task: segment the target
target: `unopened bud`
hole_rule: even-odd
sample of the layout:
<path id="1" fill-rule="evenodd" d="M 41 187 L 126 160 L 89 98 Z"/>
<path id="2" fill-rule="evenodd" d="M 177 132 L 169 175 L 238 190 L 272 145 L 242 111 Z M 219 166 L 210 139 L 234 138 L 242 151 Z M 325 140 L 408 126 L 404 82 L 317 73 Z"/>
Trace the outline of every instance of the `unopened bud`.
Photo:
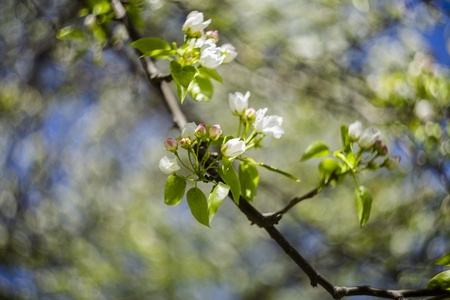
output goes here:
<path id="1" fill-rule="evenodd" d="M 204 124 L 199 124 L 196 129 L 195 128 L 194 134 L 196 137 L 201 139 L 202 138 L 206 136 L 206 132 L 207 132 L 206 128 Z"/>
<path id="2" fill-rule="evenodd" d="M 190 148 L 192 143 L 190 139 L 188 138 L 182 138 L 180 141 L 180 146 L 184 149 L 188 149 Z"/>
<path id="3" fill-rule="evenodd" d="M 211 126 L 209 130 L 209 138 L 212 140 L 210 141 L 214 141 L 218 139 L 222 133 L 222 131 L 220 127 L 221 126 L 217 124 L 212 126 Z"/>
<path id="4" fill-rule="evenodd" d="M 255 121 L 256 116 L 256 112 L 255 108 L 251 107 L 246 110 L 244 116 L 244 120 L 251 124 Z"/>
<path id="5" fill-rule="evenodd" d="M 216 43 L 219 41 L 219 35 L 217 30 L 211 31 L 213 30 L 209 31 L 208 31 L 205 33 L 206 39 L 214 39 Z"/>
<path id="6" fill-rule="evenodd" d="M 171 152 L 176 152 L 178 148 L 178 145 L 176 141 L 172 138 L 166 138 L 164 141 L 164 143 L 165 149 Z"/>
<path id="7" fill-rule="evenodd" d="M 388 149 L 387 146 L 382 144 L 382 141 L 378 140 L 377 140 L 375 144 L 375 150 L 377 151 L 378 155 L 383 156 L 387 154 L 388 153 Z"/>
<path id="8" fill-rule="evenodd" d="M 362 124 L 359 120 L 356 121 L 349 125 L 348 130 L 348 134 L 349 136 L 352 141 L 357 141 L 359 138 L 361 134 L 362 130 Z"/>
<path id="9" fill-rule="evenodd" d="M 401 160 L 401 157 L 399 156 L 390 156 L 384 160 L 383 166 L 387 168 L 389 170 L 393 170 L 397 168 Z"/>

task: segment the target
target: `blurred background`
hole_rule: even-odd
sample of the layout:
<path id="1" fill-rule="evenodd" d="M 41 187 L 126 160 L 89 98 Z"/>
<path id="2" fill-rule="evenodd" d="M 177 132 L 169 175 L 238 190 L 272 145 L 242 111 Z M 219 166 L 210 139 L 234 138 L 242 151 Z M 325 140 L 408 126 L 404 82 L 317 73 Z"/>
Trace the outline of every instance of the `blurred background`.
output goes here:
<path id="1" fill-rule="evenodd" d="M 161 99 L 148 85 L 123 25 L 114 22 L 108 0 L 2 0 L 0 7 L 0 231 L 0 299 L 245 299 L 332 299 L 322 288 L 312 288 L 306 275 L 294 265 L 262 229 L 251 225 L 229 200 L 224 201 L 209 230 L 196 222 L 185 201 L 172 208 L 163 203 L 165 175 L 158 168 L 159 159 L 166 154 L 162 140 L 179 135 Z M 450 4 L 446 1 L 402 1 L 196 0 L 188 1 L 132 0 L 127 2 L 128 15 L 143 36 L 156 37 L 183 44 L 182 26 L 190 10 L 202 11 L 212 22 L 208 29 L 219 30 L 221 44 L 232 42 L 239 54 L 236 61 L 218 69 L 225 84 L 215 83 L 215 95 L 209 103 L 199 104 L 188 98 L 181 107 L 191 121 L 221 125 L 226 134 L 235 134 L 238 121 L 228 113 L 228 93 L 251 91 L 250 105 L 284 117 L 285 135 L 265 148 L 251 151 L 250 156 L 300 177 L 300 184 L 261 169 L 260 190 L 253 204 L 264 213 L 278 210 L 294 197 L 315 188 L 319 182 L 318 159 L 299 163 L 303 151 L 313 140 L 322 139 L 335 151 L 340 147 L 339 126 L 359 120 L 367 127 L 378 127 L 390 154 L 403 157 L 397 171 L 382 170 L 360 176 L 360 183 L 371 189 L 374 199 L 370 221 L 360 230 L 353 198 L 354 182 L 349 178 L 336 188 L 326 188 L 321 194 L 294 207 L 277 226 L 284 235 L 320 272 L 337 285 L 371 285 L 383 288 L 421 288 L 444 267 L 431 265 L 432 260 L 450 251 L 450 104 L 449 57 L 450 41 Z M 167 61 L 157 62 L 161 71 L 168 72 Z"/>

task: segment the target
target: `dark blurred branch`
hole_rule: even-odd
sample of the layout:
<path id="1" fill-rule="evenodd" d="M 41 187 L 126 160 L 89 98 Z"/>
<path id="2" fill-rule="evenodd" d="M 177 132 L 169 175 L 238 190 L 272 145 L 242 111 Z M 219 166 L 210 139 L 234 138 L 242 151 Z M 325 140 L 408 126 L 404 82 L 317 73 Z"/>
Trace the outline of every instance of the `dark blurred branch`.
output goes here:
<path id="1" fill-rule="evenodd" d="M 55 34 L 59 29 L 59 26 L 46 14 L 45 10 L 41 8 L 39 4 L 34 0 L 19 0 L 22 2 L 28 7 L 30 11 L 34 11 L 36 12 L 38 17 L 41 17 L 45 19 L 52 28 Z"/>
<path id="2" fill-rule="evenodd" d="M 147 79 L 154 89 L 156 89 L 160 94 L 170 112 L 174 122 L 178 128 L 183 128 L 187 121 L 185 116 L 178 104 L 178 100 L 175 98 L 168 85 L 168 82 L 172 79 L 171 76 L 162 75 L 157 68 L 153 60 L 149 57 L 142 57 L 140 61 L 146 74 Z M 130 38 L 134 41 L 141 38 L 140 34 L 132 24 L 129 18 L 127 17 L 125 8 L 119 0 L 110 0 L 117 20 L 123 23 L 129 32 Z M 143 55 L 137 49 L 138 56 Z"/>
<path id="3" fill-rule="evenodd" d="M 265 216 L 244 199 L 240 197 L 238 208 L 248 219 L 252 223 L 266 230 L 271 237 L 302 270 L 306 273 L 310 280 L 313 287 L 320 285 L 335 299 L 339 299 L 345 296 L 368 295 L 383 298 L 395 299 L 399 300 L 408 297 L 441 296 L 450 297 L 450 292 L 439 289 L 394 290 L 382 289 L 367 286 L 345 287 L 337 286 L 332 283 L 315 269 L 311 265 L 285 238 L 275 227 L 272 216 Z M 179 107 L 178 102 L 168 87 L 167 80 L 160 80 L 161 75 L 153 62 L 148 56 L 140 60 L 149 81 L 155 88 L 161 92 L 162 99 L 170 109 L 175 123 L 181 129 L 186 124 L 187 120 Z M 125 8 L 119 0 L 111 0 L 114 11 L 116 15 L 116 19 L 122 22 L 128 30 L 132 39 L 137 40 L 140 36 L 127 17 Z M 296 204 L 315 195 L 320 191 L 320 187 L 304 195 L 293 199 L 286 207 L 275 214 L 283 214 Z M 209 175 L 216 181 L 223 181 L 216 172 Z M 233 202 L 231 195 L 228 196 Z"/>

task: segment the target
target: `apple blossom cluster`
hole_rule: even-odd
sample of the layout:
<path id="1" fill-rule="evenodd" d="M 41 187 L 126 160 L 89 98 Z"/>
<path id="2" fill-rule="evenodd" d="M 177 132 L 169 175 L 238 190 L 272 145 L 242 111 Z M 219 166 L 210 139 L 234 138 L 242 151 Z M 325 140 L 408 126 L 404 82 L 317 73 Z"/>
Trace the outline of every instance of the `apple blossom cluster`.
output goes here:
<path id="1" fill-rule="evenodd" d="M 169 60 L 170 70 L 170 76 L 177 88 L 177 94 L 182 104 L 188 92 L 195 101 L 210 101 L 214 89 L 211 80 L 222 82 L 222 79 L 216 70 L 220 65 L 229 63 L 235 59 L 238 54 L 235 47 L 228 43 L 218 46 L 219 34 L 217 30 L 204 31 L 211 22 L 211 20 L 204 20 L 203 12 L 193 11 L 187 15 L 187 18 L 181 29 L 185 34 L 184 45 L 178 46 L 174 41 L 170 44 L 159 38 L 150 37 L 137 40 L 130 44 L 141 52 L 143 56 L 148 56 L 158 59 L 165 59 Z"/>
<path id="2" fill-rule="evenodd" d="M 372 154 L 371 158 L 367 166 L 372 169 L 376 169 L 380 167 L 384 167 L 390 170 L 396 169 L 399 164 L 402 158 L 398 156 L 391 156 L 386 158 L 381 165 L 376 165 L 374 162 L 375 158 L 387 155 L 388 151 L 387 146 L 383 144 L 381 140 L 377 139 L 380 137 L 381 133 L 378 129 L 374 128 L 368 128 L 364 130 L 361 122 L 357 120 L 348 126 L 348 136 L 352 142 L 357 142 L 360 148 L 361 155 L 363 151 L 368 152 Z"/>
<path id="3" fill-rule="evenodd" d="M 240 118 L 239 129 L 238 136 L 245 138 L 248 148 L 255 146 L 260 146 L 261 139 L 265 136 L 273 137 L 279 139 L 285 132 L 284 128 L 282 127 L 283 121 L 282 117 L 275 115 L 266 115 L 268 108 L 264 108 L 256 110 L 252 107 L 249 108 L 248 101 L 251 93 L 248 90 L 245 95 L 239 92 L 229 94 L 229 105 L 232 113 Z M 247 137 L 251 126 L 253 126 L 253 132 Z M 259 133 L 262 136 L 257 137 Z M 241 132 L 242 126 L 243 127 L 242 134 Z M 252 144 L 248 143 L 252 142 Z"/>
<path id="4" fill-rule="evenodd" d="M 200 65 L 211 69 L 215 69 L 222 64 L 231 62 L 236 58 L 237 54 L 235 47 L 228 43 L 218 47 L 216 43 L 219 41 L 219 35 L 217 30 L 204 32 L 204 30 L 211 22 L 211 20 L 204 21 L 203 13 L 194 10 L 193 12 L 189 13 L 185 22 L 182 28 L 185 36 L 186 45 L 188 45 L 186 52 L 186 58 L 193 62 L 199 61 Z"/>
<path id="5" fill-rule="evenodd" d="M 197 174 L 201 180 L 202 180 L 206 171 L 213 166 L 206 166 L 206 159 L 211 155 L 209 154 L 205 155 L 199 159 L 199 145 L 202 141 L 206 142 L 209 148 L 210 143 L 218 140 L 222 134 L 222 130 L 218 124 L 207 127 L 203 124 L 196 125 L 193 121 L 185 125 L 181 132 L 181 136 L 176 140 L 172 138 L 165 138 L 164 143 L 165 149 L 174 154 L 169 156 L 165 156 L 160 160 L 159 167 L 162 172 L 168 175 L 173 173 L 181 169 L 178 163 L 179 162 L 189 170 L 194 174 Z M 179 147 L 180 147 L 188 151 L 189 163 L 184 163 L 178 153 Z M 245 149 L 245 143 L 244 148 L 241 153 L 243 153 Z"/>
<path id="6" fill-rule="evenodd" d="M 261 146 L 261 141 L 266 135 L 278 139 L 286 132 L 282 126 L 283 118 L 275 115 L 266 115 L 268 108 L 265 108 L 256 110 L 252 107 L 248 108 L 248 100 L 251 93 L 247 91 L 245 95 L 239 92 L 229 94 L 229 105 L 232 113 L 240 118 L 238 137 L 226 136 L 221 144 L 221 151 L 214 162 L 221 158 L 225 158 L 230 162 L 250 148 Z M 161 160 L 159 165 L 162 172 L 166 174 L 170 174 L 180 169 L 176 159 L 194 174 L 198 174 L 199 180 L 204 180 L 204 174 L 210 168 L 217 168 L 213 165 L 206 166 L 206 158 L 210 157 L 211 153 L 206 153 L 199 163 L 198 150 L 198 145 L 205 141 L 207 150 L 212 143 L 216 141 L 222 136 L 222 130 L 219 124 L 206 127 L 204 124 L 197 125 L 193 122 L 185 124 L 181 132 L 181 136 L 176 140 L 172 138 L 168 138 L 164 141 L 165 149 L 170 152 L 174 153 L 177 157 L 170 157 L 166 156 Z M 188 151 L 189 159 L 189 164 L 183 163 L 178 155 L 178 146 Z M 249 135 L 249 130 L 252 125 L 253 129 Z M 196 159 L 191 159 L 191 156 Z"/>

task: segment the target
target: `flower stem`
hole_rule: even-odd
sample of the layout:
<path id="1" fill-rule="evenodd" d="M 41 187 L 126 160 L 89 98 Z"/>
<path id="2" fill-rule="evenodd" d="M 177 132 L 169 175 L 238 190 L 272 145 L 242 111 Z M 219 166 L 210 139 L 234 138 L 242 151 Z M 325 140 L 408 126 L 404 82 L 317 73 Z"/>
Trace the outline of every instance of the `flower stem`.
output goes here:
<path id="1" fill-rule="evenodd" d="M 186 165 L 184 163 L 179 156 L 178 152 L 175 152 L 175 154 L 178 159 L 183 166 L 188 170 L 194 173 L 195 173 L 193 170 Z"/>

